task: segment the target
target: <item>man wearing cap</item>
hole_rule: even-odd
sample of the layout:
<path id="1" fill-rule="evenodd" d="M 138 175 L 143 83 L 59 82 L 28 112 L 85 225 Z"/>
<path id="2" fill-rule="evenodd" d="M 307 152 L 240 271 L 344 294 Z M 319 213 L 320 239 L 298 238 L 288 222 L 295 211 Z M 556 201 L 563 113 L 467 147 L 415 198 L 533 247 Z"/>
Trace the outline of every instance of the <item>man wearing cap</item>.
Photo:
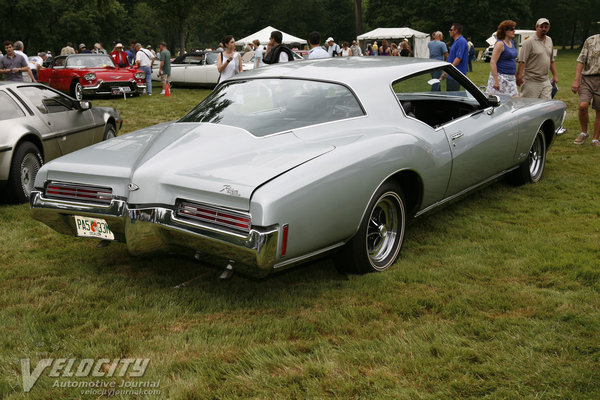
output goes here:
<path id="1" fill-rule="evenodd" d="M 151 52 L 147 49 L 143 49 L 141 43 L 136 43 L 135 46 L 136 54 L 135 59 L 135 63 L 137 64 L 139 69 L 145 73 L 146 82 L 147 90 L 148 95 L 152 96 L 152 83 L 151 79 L 152 71 L 151 67 L 155 57 L 153 57 Z"/>
<path id="2" fill-rule="evenodd" d="M 340 56 L 342 51 L 339 45 L 335 43 L 333 38 L 329 37 L 326 42 L 327 44 L 327 50 L 330 57 Z"/>
<path id="3" fill-rule="evenodd" d="M 553 43 L 551 38 L 547 34 L 550 27 L 549 20 L 545 18 L 540 18 L 536 23 L 536 35 L 533 35 L 524 41 L 518 58 L 519 62 L 516 77 L 517 85 L 521 86 L 521 97 L 535 98 L 551 99 L 552 88 L 558 81 L 558 77 L 555 66 L 553 52 Z M 551 85 L 548 78 L 548 71 L 552 72 L 553 77 Z"/>
<path id="4" fill-rule="evenodd" d="M 577 59 L 577 64 L 575 78 L 571 88 L 572 91 L 579 94 L 579 106 L 578 115 L 581 128 L 581 132 L 575 140 L 574 144 L 583 144 L 589 136 L 588 131 L 588 126 L 589 120 L 588 109 L 591 102 L 592 107 L 596 112 L 594 127 L 593 139 L 591 145 L 595 147 L 600 147 L 600 42 L 600 34 L 596 34 L 588 38 L 585 42 Z"/>
<path id="5" fill-rule="evenodd" d="M 110 55 L 113 60 L 114 63 L 119 67 L 124 68 L 128 66 L 130 66 L 129 65 L 127 57 L 127 53 L 123 52 L 124 47 L 122 43 L 117 43 L 114 48 Z"/>
<path id="6" fill-rule="evenodd" d="M 91 51 L 87 49 L 86 45 L 83 43 L 82 42 L 79 46 L 79 53 L 82 54 L 91 54 Z"/>

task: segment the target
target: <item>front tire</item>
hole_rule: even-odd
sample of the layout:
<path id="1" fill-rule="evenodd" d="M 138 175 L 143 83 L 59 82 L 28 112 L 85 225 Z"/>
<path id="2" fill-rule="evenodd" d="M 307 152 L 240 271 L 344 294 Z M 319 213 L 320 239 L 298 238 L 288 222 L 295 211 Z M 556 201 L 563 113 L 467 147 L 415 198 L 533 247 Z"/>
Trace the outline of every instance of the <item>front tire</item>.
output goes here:
<path id="1" fill-rule="evenodd" d="M 373 197 L 357 233 L 345 246 L 336 257 L 335 262 L 338 270 L 348 273 L 357 273 L 380 272 L 388 269 L 396 260 L 400 252 L 404 239 L 406 220 L 406 209 L 404 197 L 400 188 L 393 184 L 387 183 L 379 188 Z"/>
<path id="2" fill-rule="evenodd" d="M 540 181 L 544 172 L 546 157 L 546 141 L 544 131 L 540 128 L 537 133 L 527 156 L 527 159 L 512 173 L 511 182 L 515 185 L 522 185 L 528 183 L 536 183 Z"/>
<path id="3" fill-rule="evenodd" d="M 83 100 L 83 88 L 80 82 L 78 81 L 73 81 L 72 85 L 71 86 L 71 94 L 76 100 L 81 101 Z"/>
<path id="4" fill-rule="evenodd" d="M 20 203 L 28 201 L 34 186 L 35 178 L 43 163 L 42 157 L 37 146 L 30 142 L 24 142 L 15 151 L 11 164 L 9 180 L 9 187 L 10 199 Z"/>

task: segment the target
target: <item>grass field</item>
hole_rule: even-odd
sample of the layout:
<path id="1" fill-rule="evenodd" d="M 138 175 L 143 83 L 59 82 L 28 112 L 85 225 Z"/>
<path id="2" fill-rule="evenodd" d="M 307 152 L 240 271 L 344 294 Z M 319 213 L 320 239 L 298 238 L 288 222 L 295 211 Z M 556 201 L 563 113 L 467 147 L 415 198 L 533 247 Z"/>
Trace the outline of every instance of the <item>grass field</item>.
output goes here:
<path id="1" fill-rule="evenodd" d="M 218 271 L 192 260 L 176 257 L 132 257 L 121 243 L 97 250 L 95 241 L 60 235 L 30 218 L 27 205 L 0 205 L 0 398 L 61 399 L 98 398 L 103 396 L 81 394 L 80 389 L 56 387 L 70 378 L 54 378 L 47 369 L 28 395 L 23 393 L 20 359 L 31 358 L 32 368 L 43 358 L 150 358 L 143 381 L 159 381 L 160 395 L 122 394 L 114 398 L 232 399 L 239 398 L 272 399 L 439 399 L 472 398 L 591 399 L 600 397 L 600 246 L 600 175 L 598 171 L 599 149 L 570 144 L 579 131 L 576 113 L 577 98 L 569 90 L 574 75 L 576 52 L 559 51 L 557 62 L 560 90 L 557 97 L 568 104 L 567 134 L 558 138 L 548 156 L 544 179 L 538 184 L 515 188 L 500 182 L 409 226 L 404 249 L 396 265 L 385 273 L 360 276 L 338 274 L 329 260 L 308 264 L 257 283 L 236 275 L 230 281 L 218 282 Z M 171 99 L 158 96 L 93 102 L 117 107 L 125 119 L 124 132 L 181 116 L 209 92 L 174 88 Z M 486 83 L 490 64 L 476 63 L 471 78 L 480 86 Z M 178 290 L 173 287 L 193 278 L 188 287 Z M 104 382 L 121 382 L 125 378 L 100 378 Z"/>

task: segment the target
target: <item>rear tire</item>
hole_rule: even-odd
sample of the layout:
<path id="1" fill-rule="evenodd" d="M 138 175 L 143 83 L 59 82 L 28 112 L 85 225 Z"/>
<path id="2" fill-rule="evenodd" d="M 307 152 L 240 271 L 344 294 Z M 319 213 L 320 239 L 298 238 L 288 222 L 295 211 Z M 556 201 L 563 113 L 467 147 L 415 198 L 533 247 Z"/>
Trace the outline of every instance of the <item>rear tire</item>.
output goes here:
<path id="1" fill-rule="evenodd" d="M 545 166 L 546 156 L 546 141 L 544 131 L 540 128 L 537 133 L 527 156 L 527 158 L 516 170 L 512 172 L 510 179 L 512 184 L 519 186 L 528 183 L 536 183 L 541 180 Z"/>
<path id="2" fill-rule="evenodd" d="M 16 150 L 12 159 L 8 184 L 9 194 L 9 199 L 15 202 L 27 202 L 34 187 L 35 178 L 39 170 L 43 164 L 43 159 L 37 146 L 30 142 L 23 142 Z"/>
<path id="3" fill-rule="evenodd" d="M 391 183 L 386 183 L 378 189 L 370 203 L 357 233 L 336 256 L 334 261 L 338 270 L 347 273 L 356 273 L 360 274 L 372 272 L 380 272 L 388 269 L 396 260 L 400 252 L 404 239 L 406 220 L 406 209 L 404 197 L 402 191 L 398 186 Z"/>

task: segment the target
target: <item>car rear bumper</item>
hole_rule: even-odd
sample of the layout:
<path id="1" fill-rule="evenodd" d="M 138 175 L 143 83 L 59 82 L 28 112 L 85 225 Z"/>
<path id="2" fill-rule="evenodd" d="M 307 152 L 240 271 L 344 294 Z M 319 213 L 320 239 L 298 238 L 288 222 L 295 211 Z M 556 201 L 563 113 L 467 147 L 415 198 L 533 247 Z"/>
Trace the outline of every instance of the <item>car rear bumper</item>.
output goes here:
<path id="1" fill-rule="evenodd" d="M 113 199 L 110 204 L 102 205 L 45 198 L 42 192 L 34 191 L 31 195 L 30 202 L 32 217 L 60 233 L 77 236 L 77 231 L 74 215 L 78 216 L 104 219 L 117 241 L 126 243 L 130 254 L 138 255 L 163 251 L 205 256 L 209 262 L 232 262 L 235 270 L 254 277 L 264 277 L 270 273 L 275 263 L 279 231 L 279 225 L 268 227 L 253 227 L 248 234 L 235 233 L 218 227 L 186 221 L 177 217 L 172 209 L 159 206 L 132 208 L 124 201 Z"/>

